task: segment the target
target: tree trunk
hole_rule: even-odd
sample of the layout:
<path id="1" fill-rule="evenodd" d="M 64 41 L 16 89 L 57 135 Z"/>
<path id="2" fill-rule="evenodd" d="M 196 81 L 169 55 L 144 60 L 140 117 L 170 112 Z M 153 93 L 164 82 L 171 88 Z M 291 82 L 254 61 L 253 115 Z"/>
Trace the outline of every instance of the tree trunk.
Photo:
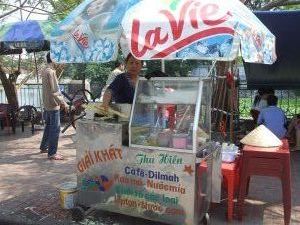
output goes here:
<path id="1" fill-rule="evenodd" d="M 17 72 L 14 73 L 9 75 L 9 77 L 7 77 L 1 65 L 0 66 L 0 79 L 4 88 L 4 89 L 7 99 L 8 104 L 14 105 L 12 106 L 17 109 L 19 105 L 18 102 L 17 92 L 16 85 L 16 80 L 19 73 Z"/>

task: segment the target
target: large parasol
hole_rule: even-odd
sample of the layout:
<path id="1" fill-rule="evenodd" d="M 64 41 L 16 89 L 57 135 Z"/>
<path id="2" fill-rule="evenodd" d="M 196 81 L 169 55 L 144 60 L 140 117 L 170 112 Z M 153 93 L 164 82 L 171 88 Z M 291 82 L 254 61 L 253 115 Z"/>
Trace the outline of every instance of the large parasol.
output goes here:
<path id="1" fill-rule="evenodd" d="M 255 16 L 251 11 L 238 0 L 114 0 L 87 0 L 82 3 L 61 22 L 56 26 L 51 34 L 51 53 L 54 60 L 61 63 L 86 62 L 106 62 L 116 59 L 120 42 L 125 55 L 130 51 L 137 58 L 146 60 L 151 59 L 194 59 L 228 61 L 238 57 L 239 51 L 246 62 L 271 64 L 276 60 L 275 45 L 275 37 Z"/>

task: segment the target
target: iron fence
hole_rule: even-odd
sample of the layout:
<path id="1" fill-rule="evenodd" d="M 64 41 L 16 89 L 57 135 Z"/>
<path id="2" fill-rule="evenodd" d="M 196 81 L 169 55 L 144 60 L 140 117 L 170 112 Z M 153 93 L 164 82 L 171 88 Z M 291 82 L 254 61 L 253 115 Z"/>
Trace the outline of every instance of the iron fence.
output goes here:
<path id="1" fill-rule="evenodd" d="M 39 95 L 41 99 L 42 97 L 42 85 L 40 84 L 25 84 L 27 85 L 23 85 L 22 88 L 18 89 L 18 96 L 19 106 L 30 105 L 34 106 L 37 108 L 41 108 L 41 104 L 42 100 L 39 99 Z M 7 100 L 6 95 L 4 89 L 2 85 L 0 85 L 0 103 L 7 103 Z M 60 89 L 63 91 L 68 92 L 68 85 L 66 84 L 60 84 Z M 37 93 L 40 92 L 40 95 Z"/>
<path id="2" fill-rule="evenodd" d="M 300 114 L 300 96 L 298 90 L 297 91 L 293 90 L 275 90 L 275 94 L 278 98 L 278 105 L 285 113 L 288 118 L 290 118 L 297 114 Z M 250 115 L 250 111 L 253 104 L 254 98 L 256 94 L 257 90 L 249 90 L 248 91 L 247 86 L 245 81 L 241 81 L 239 87 L 239 112 L 240 118 L 244 119 L 251 118 Z"/>
<path id="3" fill-rule="evenodd" d="M 296 114 L 300 114 L 300 96 L 296 91 L 292 90 L 276 90 L 275 93 L 279 99 L 278 106 L 282 108 L 285 112 L 288 117 L 292 117 Z M 239 114 L 241 119 L 251 118 L 249 113 L 254 100 L 256 94 L 256 90 L 248 90 L 247 86 L 245 81 L 241 81 L 239 87 Z M 37 108 L 41 108 L 38 93 L 39 89 L 41 94 L 41 89 L 42 89 L 41 85 L 35 84 L 28 84 L 22 86 L 22 88 L 18 90 L 18 98 L 20 106 L 27 105 L 32 105 Z M 0 103 L 7 103 L 6 95 L 1 84 L 0 87 Z M 60 89 L 68 93 L 68 84 L 61 84 Z"/>

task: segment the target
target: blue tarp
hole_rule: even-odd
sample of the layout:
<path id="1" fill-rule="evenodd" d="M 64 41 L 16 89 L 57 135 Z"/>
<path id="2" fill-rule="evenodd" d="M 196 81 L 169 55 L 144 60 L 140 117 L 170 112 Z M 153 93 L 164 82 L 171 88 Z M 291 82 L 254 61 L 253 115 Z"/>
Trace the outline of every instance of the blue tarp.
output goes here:
<path id="1" fill-rule="evenodd" d="M 299 28 L 300 20 L 300 11 L 273 11 L 263 12 L 259 12 L 255 12 L 255 14 L 276 37 L 276 45 L 277 61 L 272 65 L 244 63 L 246 76 L 249 89 L 256 89 L 260 87 L 269 86 L 273 87 L 275 89 L 300 89 L 300 26 Z"/>
<path id="2" fill-rule="evenodd" d="M 49 50 L 50 45 L 49 40 L 50 31 L 54 25 L 49 21 L 39 21 L 29 20 L 27 21 L 22 21 L 13 23 L 5 24 L 1 24 L 0 29 L 0 55 L 7 54 L 18 54 L 22 53 L 22 49 L 26 49 L 27 52 L 38 51 Z"/>

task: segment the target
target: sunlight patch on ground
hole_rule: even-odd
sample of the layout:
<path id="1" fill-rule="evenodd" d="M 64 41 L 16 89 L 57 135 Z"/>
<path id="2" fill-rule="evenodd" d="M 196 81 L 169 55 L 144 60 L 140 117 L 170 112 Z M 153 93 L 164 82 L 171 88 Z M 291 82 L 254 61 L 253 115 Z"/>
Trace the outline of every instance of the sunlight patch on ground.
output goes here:
<path id="1" fill-rule="evenodd" d="M 267 203 L 265 202 L 260 200 L 252 199 L 246 199 L 245 202 L 247 202 L 253 205 L 264 205 Z"/>

